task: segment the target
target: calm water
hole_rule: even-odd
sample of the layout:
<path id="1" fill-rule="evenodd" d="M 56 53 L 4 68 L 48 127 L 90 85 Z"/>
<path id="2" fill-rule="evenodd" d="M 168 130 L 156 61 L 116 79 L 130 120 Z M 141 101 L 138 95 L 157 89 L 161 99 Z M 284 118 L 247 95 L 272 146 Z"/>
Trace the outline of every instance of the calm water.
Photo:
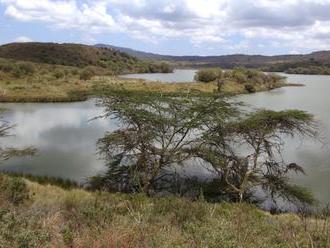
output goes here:
<path id="1" fill-rule="evenodd" d="M 6 162 L 0 165 L 0 169 L 4 170 L 63 177 L 81 181 L 87 177 L 95 174 L 103 169 L 103 161 L 98 160 L 96 153 L 96 140 L 103 136 L 105 131 L 113 130 L 118 126 L 114 123 L 104 120 L 88 121 L 102 112 L 102 108 L 95 107 L 93 100 L 81 103 L 53 104 L 0 104 L 0 107 L 10 109 L 4 117 L 17 125 L 13 131 L 16 135 L 2 140 L 8 146 L 23 146 L 32 145 L 39 149 L 39 155 L 31 158 L 15 159 Z M 314 114 L 320 123 L 324 142 L 330 144 L 330 76 L 323 76 L 287 75 L 290 82 L 304 83 L 306 87 L 290 87 L 249 95 L 243 95 L 237 98 L 254 107 L 281 110 L 291 108 L 305 110 Z M 294 177 L 295 181 L 312 189 L 316 196 L 324 203 L 330 202 L 330 147 L 325 145 L 307 140 L 287 140 L 285 158 L 291 162 L 296 161 L 306 169 L 307 176 Z M 177 81 L 191 81 L 195 72 L 178 70 L 175 74 L 162 74 L 164 80 L 178 76 Z M 149 76 L 155 77 L 156 73 Z"/>
<path id="2" fill-rule="evenodd" d="M 181 70 L 177 69 L 179 70 L 174 70 L 174 72 L 172 73 L 154 73 L 136 74 L 132 74 L 124 75 L 121 77 L 127 78 L 131 78 L 144 79 L 152 81 L 169 82 L 177 83 L 186 82 L 192 82 L 194 81 L 194 77 L 197 70 Z"/>
<path id="3" fill-rule="evenodd" d="M 94 175 L 99 171 L 103 169 L 103 162 L 99 160 L 96 154 L 96 142 L 98 138 L 102 137 L 106 130 L 113 130 L 116 126 L 108 121 L 100 119 L 91 122 L 90 119 L 102 113 L 102 109 L 95 106 L 93 101 L 78 103 L 32 104 L 1 104 L 0 107 L 8 109 L 9 111 L 4 118 L 17 125 L 12 132 L 16 135 L 0 140 L 7 146 L 23 147 L 32 145 L 39 149 L 38 155 L 32 158 L 14 159 L 8 161 L 0 165 L 0 170 L 30 173 L 41 175 L 45 175 L 68 178 L 75 180 L 82 181 L 88 176 Z"/>
<path id="4" fill-rule="evenodd" d="M 305 87 L 289 87 L 278 89 L 268 92 L 263 92 L 250 95 L 241 95 L 238 99 L 255 107 L 262 108 L 266 108 L 275 110 L 296 109 L 304 110 L 314 114 L 319 123 L 320 127 L 322 142 L 314 142 L 310 140 L 287 140 L 285 150 L 285 158 L 290 162 L 296 162 L 304 167 L 307 175 L 305 176 L 294 177 L 295 182 L 310 188 L 319 200 L 324 203 L 330 203 L 330 99 L 329 95 L 330 89 L 330 76 L 292 75 L 286 75 L 289 82 L 305 84 Z"/>

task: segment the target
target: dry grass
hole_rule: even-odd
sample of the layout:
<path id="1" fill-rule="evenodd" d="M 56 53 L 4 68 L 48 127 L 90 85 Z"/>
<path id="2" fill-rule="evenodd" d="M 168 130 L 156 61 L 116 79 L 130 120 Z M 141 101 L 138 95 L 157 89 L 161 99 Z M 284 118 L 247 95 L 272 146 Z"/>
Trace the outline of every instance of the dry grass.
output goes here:
<path id="1" fill-rule="evenodd" d="M 0 75 L 0 102 L 60 102 L 81 101 L 85 100 L 89 97 L 97 95 L 101 92 L 114 89 L 118 90 L 139 91 L 154 93 L 175 94 L 179 93 L 212 94 L 217 91 L 217 85 L 213 83 L 168 83 L 152 82 L 140 79 L 125 79 L 113 76 L 97 76 L 87 81 L 80 80 L 78 75 L 69 74 L 63 77 L 57 79 L 50 73 L 46 73 L 29 76 L 19 79 L 5 77 Z M 233 82 L 226 82 L 223 88 L 223 92 L 229 94 L 241 94 L 246 92 L 244 85 Z M 271 89 L 266 85 L 256 85 L 256 91 L 263 91 Z M 63 67 L 62 65 L 61 70 L 74 70 L 70 67 Z M 281 84 L 275 87 L 280 87 L 285 85 Z"/>
<path id="2" fill-rule="evenodd" d="M 114 89 L 118 90 L 133 91 L 140 91 L 154 93 L 174 94 L 179 93 L 187 93 L 208 94 L 212 94 L 217 92 L 218 88 L 216 83 L 189 82 L 185 83 L 165 83 L 149 81 L 141 79 L 126 79 L 115 77 L 94 77 L 91 83 L 99 90 Z M 227 81 L 222 88 L 222 92 L 228 94 L 243 94 L 247 92 L 244 85 L 231 81 Z M 275 88 L 286 86 L 287 85 L 283 83 L 278 83 L 280 84 L 271 87 L 268 85 L 256 85 L 255 87 L 256 91 L 264 91 L 269 90 Z"/>
<path id="3" fill-rule="evenodd" d="M 329 220 L 320 218 L 300 218 L 296 215 L 288 214 L 274 216 L 260 210 L 251 205 L 243 204 L 212 204 L 201 201 L 193 202 L 189 200 L 175 197 L 159 198 L 149 198 L 143 195 L 128 195 L 104 193 L 93 193 L 78 189 L 69 191 L 53 186 L 43 186 L 39 184 L 26 181 L 30 194 L 30 199 L 20 206 L 0 205 L 0 247 L 163 247 L 284 247 L 330 247 L 330 228 L 327 224 Z"/>

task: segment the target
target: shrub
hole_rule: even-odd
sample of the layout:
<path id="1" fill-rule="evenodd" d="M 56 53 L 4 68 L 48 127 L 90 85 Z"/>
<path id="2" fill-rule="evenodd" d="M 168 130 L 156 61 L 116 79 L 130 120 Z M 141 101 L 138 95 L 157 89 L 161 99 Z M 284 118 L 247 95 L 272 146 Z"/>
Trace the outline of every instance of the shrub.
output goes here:
<path id="1" fill-rule="evenodd" d="M 29 198 L 29 192 L 26 184 L 24 180 L 20 178 L 13 178 L 1 175 L 0 176 L 0 196 L 11 203 L 15 205 L 18 205 L 22 203 Z"/>
<path id="2" fill-rule="evenodd" d="M 36 70 L 34 65 L 32 63 L 28 62 L 22 62 L 18 64 L 19 69 L 23 71 L 25 75 L 31 74 L 35 73 Z"/>
<path id="3" fill-rule="evenodd" d="M 49 247 L 44 245 L 49 242 L 51 237 L 44 226 L 42 226 L 42 223 L 38 223 L 36 215 L 31 215 L 31 213 L 21 213 L 13 211 L 0 211 L 0 247 Z"/>
<path id="4" fill-rule="evenodd" d="M 24 76 L 30 75 L 34 73 L 35 73 L 35 67 L 32 63 L 26 62 L 23 62 L 16 64 L 12 70 L 11 71 L 12 75 L 17 78 L 20 78 Z"/>
<path id="5" fill-rule="evenodd" d="M 80 79 L 86 81 L 91 79 L 96 74 L 95 71 L 90 68 L 87 68 L 83 70 L 80 74 Z"/>
<path id="6" fill-rule="evenodd" d="M 62 71 L 58 70 L 56 70 L 53 75 L 55 75 L 53 76 L 57 79 L 62 78 L 64 77 L 64 73 Z"/>
<path id="7" fill-rule="evenodd" d="M 160 69 L 160 72 L 165 73 L 169 73 L 173 72 L 173 70 L 169 64 L 164 62 L 159 65 Z"/>
<path id="8" fill-rule="evenodd" d="M 245 90 L 249 93 L 255 93 L 256 91 L 255 87 L 251 84 L 246 84 L 245 86 Z"/>
<path id="9" fill-rule="evenodd" d="M 243 68 L 234 68 L 234 69 L 231 74 L 232 74 L 233 79 L 237 82 L 241 84 L 247 83 L 248 79 L 248 70 L 247 70 Z"/>
<path id="10" fill-rule="evenodd" d="M 215 81 L 217 79 L 219 72 L 219 70 L 215 69 L 202 69 L 204 70 L 200 70 L 196 73 L 195 80 L 202 82 L 208 83 L 209 82 Z"/>
<path id="11" fill-rule="evenodd" d="M 71 72 L 72 75 L 78 75 L 79 74 L 79 70 L 77 69 L 72 69 Z"/>
<path id="12" fill-rule="evenodd" d="M 14 69 L 14 65 L 12 64 L 5 63 L 1 63 L 0 66 L 0 71 L 2 71 L 6 73 L 10 72 Z"/>
<path id="13" fill-rule="evenodd" d="M 68 247 L 72 247 L 73 243 L 74 236 L 72 231 L 70 227 L 69 226 L 65 226 L 61 231 L 62 237 L 64 242 Z"/>

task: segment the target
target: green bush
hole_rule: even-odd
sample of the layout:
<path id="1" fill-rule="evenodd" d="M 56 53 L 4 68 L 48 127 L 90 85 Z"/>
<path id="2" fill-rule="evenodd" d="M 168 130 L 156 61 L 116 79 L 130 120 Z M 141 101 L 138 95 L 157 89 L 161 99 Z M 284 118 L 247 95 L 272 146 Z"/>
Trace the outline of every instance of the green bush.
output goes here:
<path id="1" fill-rule="evenodd" d="M 49 247 L 44 245 L 50 241 L 51 236 L 47 231 L 45 227 L 42 226 L 42 223 L 38 223 L 36 215 L 31 215 L 31 213 L 20 213 L 12 211 L 4 210 L 0 210 L 0 247 L 17 247 L 21 248 L 34 247 Z"/>
<path id="2" fill-rule="evenodd" d="M 64 242 L 68 247 L 72 247 L 73 243 L 74 235 L 71 228 L 69 226 L 65 226 L 61 231 L 62 237 Z"/>
<path id="3" fill-rule="evenodd" d="M 247 70 L 243 68 L 234 68 L 234 69 L 231 74 L 232 74 L 232 78 L 237 82 L 241 84 L 243 84 L 247 82 L 249 78 L 248 75 L 249 70 Z M 251 80 L 251 77 L 250 78 Z"/>
<path id="4" fill-rule="evenodd" d="M 0 198 L 2 198 L 7 201 L 15 205 L 18 205 L 22 203 L 29 198 L 29 192 L 26 184 L 24 180 L 20 178 L 13 178 L 1 175 L 0 176 Z"/>
<path id="5" fill-rule="evenodd" d="M 255 87 L 251 84 L 246 84 L 245 86 L 245 90 L 249 93 L 255 93 L 256 91 Z"/>
<path id="6" fill-rule="evenodd" d="M 14 65 L 12 64 L 11 64 L 4 62 L 5 63 L 1 63 L 0 66 L 0 71 L 2 71 L 6 73 L 10 72 L 14 69 Z"/>
<path id="7" fill-rule="evenodd" d="M 56 70 L 53 75 L 55 75 L 53 76 L 57 79 L 63 78 L 65 76 L 64 72 L 60 71 L 61 70 Z"/>
<path id="8" fill-rule="evenodd" d="M 87 68 L 83 70 L 80 74 L 80 79 L 86 81 L 91 79 L 96 74 L 95 71 L 90 68 Z"/>
<path id="9" fill-rule="evenodd" d="M 200 70 L 196 73 L 195 80 L 197 81 L 204 82 L 206 83 L 211 82 L 216 80 L 219 74 L 219 70 L 215 69 L 202 69 L 204 70 Z"/>
<path id="10" fill-rule="evenodd" d="M 26 75 L 35 73 L 36 70 L 34 64 L 33 64 L 29 62 L 22 62 L 18 64 L 19 69 Z"/>
<path id="11" fill-rule="evenodd" d="M 22 62 L 15 64 L 15 65 L 11 71 L 12 75 L 16 78 L 20 78 L 35 73 L 36 70 L 34 65 L 32 63 L 28 62 Z"/>

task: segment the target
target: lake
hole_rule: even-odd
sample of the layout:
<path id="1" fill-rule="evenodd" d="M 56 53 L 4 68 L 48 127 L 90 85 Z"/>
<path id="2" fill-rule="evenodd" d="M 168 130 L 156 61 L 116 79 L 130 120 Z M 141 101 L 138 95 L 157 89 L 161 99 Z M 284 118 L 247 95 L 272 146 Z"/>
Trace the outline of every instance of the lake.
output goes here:
<path id="1" fill-rule="evenodd" d="M 5 119 L 17 125 L 13 131 L 15 135 L 1 140 L 8 146 L 17 146 L 21 147 L 31 145 L 39 149 L 38 155 L 30 158 L 13 159 L 0 165 L 0 170 L 7 171 L 22 172 L 40 175 L 46 175 L 67 178 L 82 182 L 86 177 L 94 175 L 104 169 L 102 161 L 98 159 L 96 148 L 96 140 L 103 136 L 106 131 L 115 130 L 119 126 L 112 121 L 101 119 L 90 121 L 90 119 L 102 113 L 103 109 L 95 106 L 95 102 L 91 100 L 86 102 L 70 103 L 42 103 L 28 104 L 14 103 L 0 104 L 0 108 L 5 108 L 9 111 L 4 115 Z M 306 87 L 289 87 L 248 95 L 242 95 L 236 98 L 254 107 L 278 110 L 293 108 L 309 111 L 315 115 L 320 124 L 323 138 L 326 145 L 308 140 L 287 140 L 285 154 L 286 159 L 297 162 L 305 168 L 307 176 L 292 177 L 294 181 L 311 189 L 318 199 L 324 203 L 330 202 L 330 149 L 327 145 L 330 141 L 330 76 L 287 75 L 289 83 L 305 83 Z M 185 82 L 193 80 L 194 70 L 177 70 L 172 74 L 153 74 L 148 76 L 151 81 L 151 76 L 160 81 L 172 78 L 171 82 Z"/>
<path id="2" fill-rule="evenodd" d="M 197 70 L 190 70 L 178 69 L 173 71 L 173 73 L 153 73 L 135 74 L 131 74 L 123 75 L 120 77 L 126 78 L 145 79 L 151 81 L 168 82 L 177 83 L 192 82 L 194 81 L 194 77 Z"/>
<path id="3" fill-rule="evenodd" d="M 103 109 L 95 106 L 95 102 L 91 100 L 90 101 L 74 103 L 14 103 L 0 104 L 1 108 L 9 109 L 5 115 L 5 119 L 16 125 L 12 132 L 16 136 L 7 137 L 1 141 L 8 146 L 20 147 L 29 146 L 34 146 L 39 150 L 37 156 L 29 158 L 18 158 L 12 159 L 0 165 L 0 170 L 29 173 L 39 175 L 44 175 L 67 178 L 81 182 L 87 177 L 94 175 L 103 169 L 103 161 L 99 160 L 96 152 L 96 145 L 97 139 L 103 136 L 105 131 L 115 129 L 116 125 L 112 122 L 102 119 L 98 119 L 90 122 L 90 119 L 102 114 Z"/>

